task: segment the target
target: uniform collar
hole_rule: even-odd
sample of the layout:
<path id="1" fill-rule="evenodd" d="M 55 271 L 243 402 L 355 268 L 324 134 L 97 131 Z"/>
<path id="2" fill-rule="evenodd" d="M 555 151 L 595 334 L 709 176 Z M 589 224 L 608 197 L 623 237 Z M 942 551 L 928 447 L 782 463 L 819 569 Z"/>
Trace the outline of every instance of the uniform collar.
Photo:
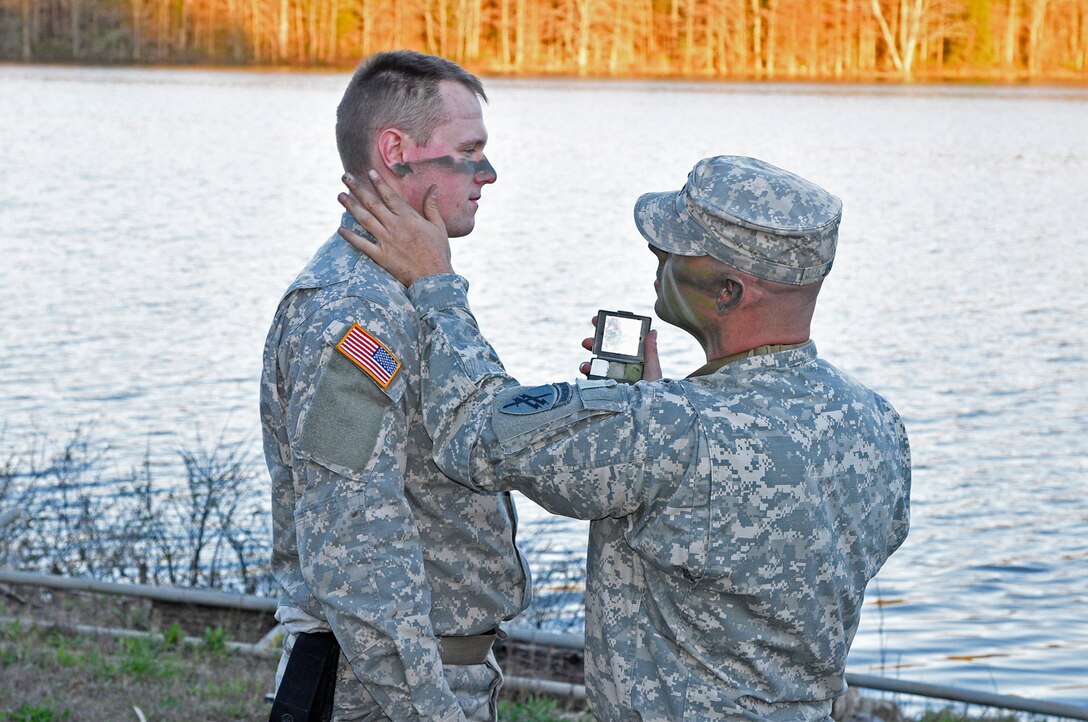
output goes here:
<path id="1" fill-rule="evenodd" d="M 322 288 L 347 279 L 353 276 L 359 264 L 368 264 L 379 270 L 382 275 L 388 275 L 364 254 L 356 249 L 337 233 L 326 241 L 295 280 L 286 293 L 305 288 Z M 356 222 L 348 212 L 342 216 L 341 224 L 359 234 L 372 239 L 372 235 Z"/>
<path id="2" fill-rule="evenodd" d="M 813 355 L 815 355 L 815 347 L 813 342 L 811 340 L 798 344 L 784 344 L 760 346 L 743 352 L 712 360 L 687 376 L 688 379 L 713 374 L 727 365 L 740 360 L 804 348 L 806 346 L 811 345 Z"/>

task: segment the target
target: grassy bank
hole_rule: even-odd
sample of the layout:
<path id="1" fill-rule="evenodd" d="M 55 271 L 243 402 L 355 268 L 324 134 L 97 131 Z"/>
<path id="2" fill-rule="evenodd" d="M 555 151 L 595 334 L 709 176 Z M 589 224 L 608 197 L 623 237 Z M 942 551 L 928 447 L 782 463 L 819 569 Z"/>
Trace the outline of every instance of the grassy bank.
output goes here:
<path id="1" fill-rule="evenodd" d="M 231 652 L 221 629 L 205 629 L 203 646 L 180 643 L 183 633 L 177 628 L 162 641 L 140 638 L 116 638 L 25 627 L 15 621 L 0 625 L 0 721 L 39 722 L 90 722 L 134 720 L 169 721 L 213 720 L 219 722 L 266 720 L 271 706 L 265 696 L 274 690 L 275 660 Z M 588 719 L 584 714 L 567 711 L 552 699 L 502 700 L 500 718 L 505 722 L 544 722 Z"/>
<path id="2" fill-rule="evenodd" d="M 272 689 L 276 665 L 269 660 L 227 652 L 221 633 L 208 629 L 206 646 L 196 647 L 178 643 L 169 635 L 164 643 L 142 638 L 117 639 L 84 635 L 74 635 L 46 629 L 27 629 L 16 621 L 0 626 L 0 667 L 3 671 L 0 692 L 0 720 L 50 721 L 55 720 L 139 720 L 142 713 L 148 720 L 254 720 L 267 718 L 268 706 L 263 696 Z"/>
<path id="3" fill-rule="evenodd" d="M 187 631 L 176 622 L 167 627 L 162 639 L 137 638 L 121 639 L 56 629 L 30 627 L 18 622 L 0 622 L 0 722 L 98 722 L 102 720 L 143 722 L 207 720 L 217 722 L 265 720 L 270 708 L 265 696 L 273 690 L 276 661 L 272 658 L 246 655 L 229 649 L 232 633 L 219 626 Z M 834 720 L 847 722 L 1041 722 L 1041 718 L 1025 718 L 992 710 L 970 712 L 965 708 L 944 708 L 925 712 L 918 717 L 906 718 L 894 702 L 863 698 L 853 691 L 836 707 Z M 585 710 L 574 710 L 555 700 L 536 698 L 513 698 L 508 695 L 500 701 L 499 722 L 591 722 L 592 718 Z M 186 634 L 200 636 L 201 644 L 183 643 Z M 106 609 L 107 616 L 124 616 L 115 609 Z M 234 634 L 246 635 L 236 628 Z"/>
<path id="4" fill-rule="evenodd" d="M 270 705 L 265 696 L 272 692 L 278 656 L 274 651 L 256 654 L 239 649 L 237 642 L 250 649 L 274 627 L 275 621 L 268 613 L 190 606 L 127 596 L 45 589 L 37 587 L 0 585 L 0 719 L 27 722 L 126 720 L 226 722 L 267 719 Z M 556 701 L 517 697 L 509 690 L 503 694 L 501 719 L 505 722 L 550 722 L 560 720 L 586 720 L 584 713 L 569 710 Z M 513 659 L 503 662 L 508 673 L 526 674 Z M 134 635 L 121 638 L 104 633 L 104 627 Z"/>
<path id="5" fill-rule="evenodd" d="M 166 478 L 145 458 L 125 474 L 116 472 L 126 464 L 112 457 L 108 446 L 83 427 L 60 439 L 41 437 L 15 450 L 0 434 L 0 567 L 115 582 L 151 584 L 272 595 L 275 587 L 269 571 L 270 541 L 264 472 L 260 460 L 246 455 L 242 445 L 219 440 L 176 451 L 183 476 Z M 232 652 L 230 642 L 255 643 L 276 624 L 269 615 L 200 609 L 133 598 L 0 586 L 0 664 L 0 720 L 112 720 L 266 720 L 269 707 L 265 697 L 274 687 L 275 660 Z M 579 626 L 584 570 L 582 560 L 551 550 L 546 529 L 518 541 L 534 569 L 534 605 L 519 621 L 555 631 L 571 631 Z M 503 701 L 503 721 L 530 722 L 570 719 L 553 701 L 534 699 Z M 149 637 L 123 639 L 72 631 L 76 624 L 146 631 Z M 185 637 L 196 637 L 202 644 L 185 644 Z"/>

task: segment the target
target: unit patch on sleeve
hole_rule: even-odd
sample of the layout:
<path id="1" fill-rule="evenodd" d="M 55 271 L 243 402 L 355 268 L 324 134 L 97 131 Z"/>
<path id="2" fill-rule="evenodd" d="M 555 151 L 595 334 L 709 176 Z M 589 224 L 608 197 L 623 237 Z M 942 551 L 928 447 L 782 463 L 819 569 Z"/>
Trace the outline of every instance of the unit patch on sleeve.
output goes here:
<path id="1" fill-rule="evenodd" d="M 335 347 L 378 383 L 383 389 L 387 388 L 401 367 L 400 362 L 389 349 L 357 324 L 353 325 Z"/>
<path id="2" fill-rule="evenodd" d="M 545 411 L 567 403 L 572 399 L 572 392 L 570 384 L 563 383 L 538 386 L 527 389 L 513 397 L 500 408 L 501 413 L 516 415 L 526 415 Z"/>

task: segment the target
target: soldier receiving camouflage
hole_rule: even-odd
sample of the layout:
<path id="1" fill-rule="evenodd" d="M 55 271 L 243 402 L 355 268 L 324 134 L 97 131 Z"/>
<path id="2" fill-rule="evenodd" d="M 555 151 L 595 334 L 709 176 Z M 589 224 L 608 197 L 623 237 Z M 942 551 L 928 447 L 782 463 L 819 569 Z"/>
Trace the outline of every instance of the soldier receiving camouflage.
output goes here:
<path id="1" fill-rule="evenodd" d="M 438 212 L 426 207 L 427 219 L 404 213 L 399 200 L 379 179 L 373 186 L 397 216 L 374 204 L 372 190 L 350 182 L 354 196 L 372 201 L 367 213 L 354 198 L 344 203 L 374 235 L 347 237 L 407 285 L 422 327 L 424 415 L 440 468 L 481 493 L 516 488 L 555 513 L 590 520 L 586 606 L 586 685 L 594 714 L 602 720 L 829 720 L 833 700 L 845 692 L 845 662 L 859 619 L 865 586 L 907 535 L 910 468 L 907 438 L 899 416 L 885 400 L 818 357 L 808 333 L 816 296 L 834 256 L 841 205 L 837 198 L 797 176 L 755 159 L 723 156 L 699 161 L 681 191 L 644 195 L 635 206 L 636 224 L 659 260 L 656 313 L 700 339 L 709 362 L 684 380 L 650 380 L 628 385 L 606 379 L 525 389 L 505 373 L 493 350 L 480 334 L 466 301 L 467 281 L 451 273 Z M 658 378 L 655 341 L 647 344 L 647 377 Z"/>
<path id="2" fill-rule="evenodd" d="M 288 631 L 276 686 L 291 703 L 313 664 L 288 665 L 301 633 L 332 631 L 340 648 L 332 720 L 494 720 L 501 675 L 490 648 L 500 622 L 518 614 L 529 602 L 528 571 L 515 546 L 516 514 L 509 494 L 478 495 L 449 479 L 436 468 L 420 410 L 421 372 L 417 345 L 419 326 L 404 286 L 336 234 L 326 242 L 282 298 L 266 342 L 261 400 L 265 450 L 272 481 L 273 568 L 282 590 L 277 615 Z M 359 67 L 338 110 L 337 139 L 346 170 L 380 166 L 400 192 L 419 205 L 431 184 L 440 185 L 453 236 L 470 233 L 482 187 L 496 178 L 482 151 L 487 138 L 477 97 L 484 97 L 480 81 L 449 61 L 409 52 L 379 53 Z"/>

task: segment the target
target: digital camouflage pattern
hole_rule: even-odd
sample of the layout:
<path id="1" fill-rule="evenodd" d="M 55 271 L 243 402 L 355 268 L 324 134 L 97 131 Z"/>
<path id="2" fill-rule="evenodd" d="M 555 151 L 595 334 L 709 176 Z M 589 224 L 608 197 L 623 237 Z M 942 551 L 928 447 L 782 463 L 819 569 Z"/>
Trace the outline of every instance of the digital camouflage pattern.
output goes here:
<path id="1" fill-rule="evenodd" d="M 266 342 L 261 392 L 261 410 L 265 452 L 272 483 L 273 569 L 282 590 L 277 617 L 291 633 L 284 642 L 287 655 L 296 633 L 332 628 L 343 650 L 336 699 L 335 720 L 428 720 L 495 719 L 494 700 L 501 678 L 493 657 L 483 665 L 443 667 L 435 637 L 485 634 L 523 610 L 529 601 L 528 569 L 515 547 L 516 515 L 510 495 L 485 496 L 472 493 L 444 476 L 432 462 L 432 446 L 421 421 L 417 320 L 402 285 L 336 234 L 321 248 L 282 298 Z M 334 347 L 355 322 L 393 351 L 403 365 L 385 390 Z"/>
<path id="2" fill-rule="evenodd" d="M 790 285 L 804 285 L 818 281 L 829 274 L 835 254 L 842 203 L 837 197 L 801 177 L 757 159 L 738 156 L 719 156 L 698 161 L 681 191 L 645 194 L 636 201 L 634 213 L 637 228 L 652 245 L 670 253 L 687 256 L 709 255 L 734 268 L 766 280 Z"/>
<path id="3" fill-rule="evenodd" d="M 858 624 L 865 585 L 907 535 L 910 459 L 904 425 L 889 403 L 818 357 L 813 343 L 732 361 L 706 376 L 626 385 L 610 381 L 580 381 L 563 394 L 551 395 L 538 414 L 508 414 L 503 407 L 538 394 L 505 374 L 497 355 L 480 334 L 466 302 L 467 282 L 455 275 L 434 275 L 417 281 L 408 291 L 422 323 L 424 417 L 440 468 L 477 491 L 519 490 L 555 514 L 591 520 L 586 598 L 586 685 L 594 714 L 601 720 L 829 720 L 833 699 L 845 692 L 845 659 Z"/>

